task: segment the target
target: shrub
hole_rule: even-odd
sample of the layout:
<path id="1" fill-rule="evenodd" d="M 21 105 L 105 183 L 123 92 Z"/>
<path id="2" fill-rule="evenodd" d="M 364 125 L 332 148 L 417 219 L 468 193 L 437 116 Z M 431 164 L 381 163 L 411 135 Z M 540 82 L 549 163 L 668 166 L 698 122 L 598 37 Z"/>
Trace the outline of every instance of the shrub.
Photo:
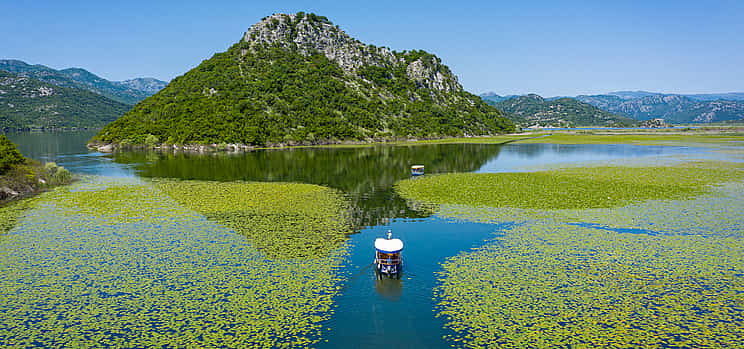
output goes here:
<path id="1" fill-rule="evenodd" d="M 145 145 L 149 146 L 147 147 L 152 147 L 156 146 L 159 142 L 159 138 L 157 136 L 150 134 L 148 134 L 145 138 Z"/>
<path id="2" fill-rule="evenodd" d="M 0 174 L 4 174 L 11 168 L 15 165 L 20 164 L 25 162 L 26 160 L 17 148 L 14 143 L 7 139 L 4 135 L 0 134 Z"/>
<path id="3" fill-rule="evenodd" d="M 56 167 L 56 171 L 54 173 L 50 178 L 49 183 L 51 185 L 58 185 L 67 184 L 72 181 L 72 175 L 68 170 L 63 167 Z"/>
<path id="4" fill-rule="evenodd" d="M 44 164 L 44 169 L 50 176 L 54 174 L 58 169 L 59 168 L 55 162 L 48 162 Z"/>

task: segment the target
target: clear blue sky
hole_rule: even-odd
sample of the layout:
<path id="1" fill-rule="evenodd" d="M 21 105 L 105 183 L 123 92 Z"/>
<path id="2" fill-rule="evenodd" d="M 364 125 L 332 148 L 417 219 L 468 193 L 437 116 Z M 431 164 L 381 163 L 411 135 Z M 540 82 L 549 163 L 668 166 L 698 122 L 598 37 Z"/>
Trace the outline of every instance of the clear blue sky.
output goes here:
<path id="1" fill-rule="evenodd" d="M 698 93 L 744 91 L 744 1 L 665 1 L 440 1 L 366 1 L 357 3 L 330 1 L 94 1 L 0 0 L 0 58 L 12 58 L 56 68 L 81 67 L 112 81 L 147 76 L 167 80 L 182 74 L 213 54 L 224 50 L 239 39 L 251 24 L 272 13 L 314 12 L 326 16 L 352 36 L 364 42 L 396 49 L 423 49 L 436 54 L 457 74 L 466 89 L 476 93 L 492 91 L 502 94 L 519 94 L 533 92 L 546 96 L 598 93 L 619 90 L 645 90 L 675 93 Z"/>

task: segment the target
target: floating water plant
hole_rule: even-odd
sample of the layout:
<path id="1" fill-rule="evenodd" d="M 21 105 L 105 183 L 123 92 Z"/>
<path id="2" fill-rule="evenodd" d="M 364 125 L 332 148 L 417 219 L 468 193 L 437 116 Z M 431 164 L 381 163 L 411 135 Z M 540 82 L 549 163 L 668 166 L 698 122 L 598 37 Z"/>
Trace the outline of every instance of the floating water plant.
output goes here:
<path id="1" fill-rule="evenodd" d="M 323 258 L 273 261 L 265 258 L 243 237 L 168 198 L 151 185 L 133 180 L 116 181 L 100 180 L 96 182 L 78 183 L 42 196 L 11 232 L 0 239 L 0 340 L 7 347 L 164 347 L 307 347 L 320 340 L 322 322 L 332 314 L 332 299 L 338 291 L 341 280 L 339 268 L 346 252 L 344 246 L 331 251 Z"/>
<path id="2" fill-rule="evenodd" d="M 627 167 L 605 166 L 545 171 L 530 179 L 543 195 L 564 195 L 549 174 L 576 185 L 575 194 L 599 193 L 602 189 L 598 184 L 617 186 L 605 190 L 621 197 L 604 203 L 565 196 L 568 205 L 555 200 L 539 201 L 534 192 L 527 192 L 524 200 L 506 193 L 511 201 L 502 201 L 487 191 L 467 192 L 450 178 L 444 180 L 457 199 L 447 202 L 425 180 L 437 181 L 437 176 L 401 183 L 410 187 L 400 191 L 417 198 L 426 197 L 443 216 L 486 222 L 518 221 L 517 225 L 499 234 L 485 247 L 449 259 L 443 264 L 435 297 L 439 302 L 437 313 L 454 333 L 446 338 L 455 345 L 474 348 L 510 347 L 738 347 L 744 331 L 744 201 L 741 164 L 713 162 L 696 162 L 662 167 Z M 473 180 L 477 184 L 498 182 L 506 178 L 525 178 L 530 173 L 498 177 L 482 176 L 490 181 Z M 627 188 L 625 194 L 615 188 Z"/>
<path id="3" fill-rule="evenodd" d="M 646 200 L 690 198 L 710 191 L 709 184 L 742 180 L 744 164 L 721 162 L 699 162 L 670 166 L 633 167 L 629 166 L 608 166 L 569 168 L 548 171 L 513 173 L 459 173 L 429 176 L 421 178 L 401 181 L 396 184 L 396 190 L 404 197 L 427 204 L 438 204 L 539 209 L 574 209 L 615 207 Z"/>
<path id="4" fill-rule="evenodd" d="M 348 204 L 338 191 L 316 185 L 288 183 L 223 182 L 163 180 L 152 180 L 157 188 L 183 205 L 231 229 L 248 237 L 249 241 L 268 257 L 273 259 L 323 257 L 338 247 L 345 241 L 351 225 L 347 216 Z"/>
<path id="5" fill-rule="evenodd" d="M 514 228 L 488 246 L 472 253 L 464 253 L 445 262 L 440 277 L 441 286 L 436 289 L 440 310 L 439 314 L 456 333 L 450 340 L 464 341 L 466 347 L 728 347 L 737 346 L 744 331 L 744 241 L 740 238 L 632 234 L 547 221 L 539 221 Z"/>
<path id="6" fill-rule="evenodd" d="M 519 142 L 528 143 L 576 144 L 623 144 L 646 145 L 685 146 L 710 147 L 733 146 L 740 145 L 744 138 L 741 134 L 732 134 L 728 135 L 716 134 L 665 134 L 657 132 L 648 134 L 626 134 L 622 133 L 610 134 L 562 133 L 551 134 L 541 138 L 531 138 Z"/>
<path id="7" fill-rule="evenodd" d="M 0 207 L 0 234 L 6 233 L 16 226 L 19 219 L 24 215 L 27 210 L 33 206 L 33 199 L 27 199 L 19 201 L 15 202 L 12 202 Z"/>

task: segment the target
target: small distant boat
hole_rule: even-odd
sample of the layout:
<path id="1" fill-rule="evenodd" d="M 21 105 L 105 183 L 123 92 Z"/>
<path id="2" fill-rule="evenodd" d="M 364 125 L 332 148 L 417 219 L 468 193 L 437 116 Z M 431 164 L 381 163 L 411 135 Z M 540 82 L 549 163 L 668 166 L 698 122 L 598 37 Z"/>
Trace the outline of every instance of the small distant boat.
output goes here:
<path id="1" fill-rule="evenodd" d="M 380 273 L 390 276 L 397 275 L 399 276 L 402 271 L 403 263 L 401 253 L 403 249 L 403 242 L 399 239 L 392 239 L 392 231 L 388 231 L 387 238 L 377 238 L 375 241 L 375 265 Z"/>
<path id="2" fill-rule="evenodd" d="M 414 176 L 419 176 L 424 174 L 424 166 L 422 165 L 415 165 L 411 166 L 411 175 Z"/>

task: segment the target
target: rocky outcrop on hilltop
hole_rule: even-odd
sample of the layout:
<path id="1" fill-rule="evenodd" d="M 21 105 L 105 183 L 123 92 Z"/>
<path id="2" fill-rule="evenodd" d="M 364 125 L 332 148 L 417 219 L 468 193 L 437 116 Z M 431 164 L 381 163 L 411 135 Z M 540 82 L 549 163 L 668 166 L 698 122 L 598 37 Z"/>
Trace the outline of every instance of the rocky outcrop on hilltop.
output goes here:
<path id="1" fill-rule="evenodd" d="M 299 14 L 274 14 L 253 25 L 244 35 L 243 41 L 249 44 L 250 50 L 255 50 L 258 45 L 277 45 L 287 49 L 291 48 L 306 56 L 318 52 L 337 64 L 346 74 L 353 74 L 363 77 L 363 69 L 370 67 L 393 68 L 400 67 L 404 68 L 408 78 L 414 80 L 420 87 L 446 92 L 463 90 L 455 75 L 433 55 L 412 53 L 396 54 L 388 48 L 364 44 L 350 36 L 324 17 L 311 14 L 297 13 Z M 244 49 L 243 54 L 247 53 L 249 49 Z"/>
<path id="2" fill-rule="evenodd" d="M 324 17 L 300 12 L 296 14 L 274 14 L 251 26 L 238 42 L 225 52 L 216 54 L 195 68 L 170 82 L 163 90 L 141 102 L 122 118 L 104 128 L 97 137 L 98 143 L 141 144 L 147 139 L 169 144 L 215 144 L 219 143 L 253 145 L 276 144 L 309 144 L 335 142 L 346 140 L 375 140 L 397 138 L 483 135 L 512 131 L 515 125 L 500 115 L 499 111 L 463 89 L 456 77 L 435 55 L 419 50 L 396 52 L 384 47 L 364 44 L 353 38 Z"/>

